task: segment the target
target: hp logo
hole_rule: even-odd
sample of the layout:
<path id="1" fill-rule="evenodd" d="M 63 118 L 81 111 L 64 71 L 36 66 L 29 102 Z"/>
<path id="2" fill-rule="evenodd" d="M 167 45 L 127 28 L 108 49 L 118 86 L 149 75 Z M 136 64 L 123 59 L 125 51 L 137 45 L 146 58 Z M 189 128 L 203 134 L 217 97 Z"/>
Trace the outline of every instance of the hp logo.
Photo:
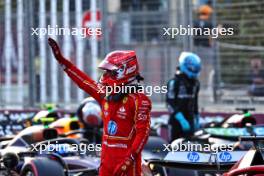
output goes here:
<path id="1" fill-rule="evenodd" d="M 187 156 L 188 160 L 192 162 L 196 162 L 199 161 L 200 157 L 198 153 L 196 152 L 189 152 Z"/>
<path id="2" fill-rule="evenodd" d="M 219 156 L 219 159 L 225 162 L 227 162 L 231 160 L 232 158 L 231 154 L 228 152 L 221 152 Z"/>

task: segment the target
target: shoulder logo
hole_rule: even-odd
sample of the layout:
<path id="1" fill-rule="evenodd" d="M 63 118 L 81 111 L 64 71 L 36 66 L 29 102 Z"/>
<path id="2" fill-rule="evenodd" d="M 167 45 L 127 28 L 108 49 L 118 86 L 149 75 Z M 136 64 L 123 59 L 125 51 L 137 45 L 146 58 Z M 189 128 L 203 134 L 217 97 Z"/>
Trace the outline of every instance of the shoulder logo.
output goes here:
<path id="1" fill-rule="evenodd" d="M 122 102 L 123 102 L 124 105 L 127 101 L 129 99 L 126 97 L 124 97 Z"/>
<path id="2" fill-rule="evenodd" d="M 107 102 L 104 104 L 104 109 L 107 110 L 108 110 L 109 106 Z"/>

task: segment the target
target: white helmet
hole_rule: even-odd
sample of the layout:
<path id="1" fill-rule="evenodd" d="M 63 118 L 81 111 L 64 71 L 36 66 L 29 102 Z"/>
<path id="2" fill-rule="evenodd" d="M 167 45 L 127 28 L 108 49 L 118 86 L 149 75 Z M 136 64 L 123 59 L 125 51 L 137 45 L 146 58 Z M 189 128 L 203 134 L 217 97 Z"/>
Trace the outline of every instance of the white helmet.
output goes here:
<path id="1" fill-rule="evenodd" d="M 77 114 L 81 122 L 82 122 L 86 125 L 90 127 L 100 127 L 102 124 L 102 111 L 100 106 L 97 102 L 96 100 L 91 97 L 87 98 L 86 98 L 82 103 L 77 112 Z"/>

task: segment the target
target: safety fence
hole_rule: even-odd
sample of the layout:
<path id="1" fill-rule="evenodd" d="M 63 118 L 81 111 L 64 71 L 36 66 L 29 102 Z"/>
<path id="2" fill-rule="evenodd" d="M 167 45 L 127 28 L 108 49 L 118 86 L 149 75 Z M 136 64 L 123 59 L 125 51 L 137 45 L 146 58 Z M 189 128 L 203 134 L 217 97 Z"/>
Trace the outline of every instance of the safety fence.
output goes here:
<path id="1" fill-rule="evenodd" d="M 95 67 L 109 51 L 120 49 L 136 50 L 140 63 L 140 68 L 145 79 L 144 84 L 151 86 L 161 86 L 166 85 L 167 81 L 173 77 L 176 69 L 178 56 L 183 51 L 192 51 L 196 53 L 202 58 L 203 68 L 200 78 L 201 84 L 200 101 L 203 106 L 214 103 L 220 103 L 224 105 L 237 104 L 254 105 L 264 103 L 264 99 L 260 96 L 263 88 L 261 84 L 254 83 L 254 79 L 262 78 L 263 58 L 263 18 L 264 2 L 256 0 L 249 1 L 212 1 L 211 5 L 213 10 L 211 22 L 214 27 L 234 28 L 234 35 L 215 38 L 209 46 L 196 45 L 194 36 L 188 35 L 178 35 L 174 37 L 170 35 L 164 35 L 165 29 L 183 26 L 187 28 L 192 27 L 197 19 L 197 11 L 200 5 L 195 1 L 177 0 L 155 1 L 97 1 L 96 21 L 91 24 L 91 15 L 83 15 L 93 7 L 90 0 L 41 0 L 37 1 L 31 0 L 4 0 L 0 4 L 0 106 L 31 107 L 42 103 L 53 102 L 62 106 L 75 105 L 87 95 L 77 88 L 64 74 L 54 59 L 47 44 L 48 35 L 41 35 L 33 34 L 33 29 L 42 28 L 47 30 L 48 26 L 52 28 L 82 28 L 85 22 L 89 25 L 94 25 L 102 28 L 102 34 L 99 38 L 84 37 L 80 35 L 50 35 L 59 42 L 65 56 L 73 61 L 76 65 L 94 78 L 98 80 L 100 73 Z M 164 107 L 165 94 L 152 94 L 151 98 L 155 104 L 160 104 Z M 253 90 L 261 91 L 257 94 Z"/>

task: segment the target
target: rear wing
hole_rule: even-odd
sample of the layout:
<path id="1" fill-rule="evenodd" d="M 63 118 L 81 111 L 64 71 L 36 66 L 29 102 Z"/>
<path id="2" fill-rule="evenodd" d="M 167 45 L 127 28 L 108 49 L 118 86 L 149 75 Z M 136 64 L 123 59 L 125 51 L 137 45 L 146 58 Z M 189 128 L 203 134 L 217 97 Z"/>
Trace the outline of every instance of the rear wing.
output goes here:
<path id="1" fill-rule="evenodd" d="M 262 125 L 255 125 L 251 127 L 236 128 L 232 127 L 228 128 L 224 128 L 216 127 L 208 128 L 204 129 L 204 132 L 211 135 L 211 137 L 217 137 L 223 139 L 231 140 L 235 141 L 239 140 L 241 136 L 252 136 L 252 134 L 255 134 L 257 136 L 264 136 L 264 126 Z"/>
<path id="2" fill-rule="evenodd" d="M 213 153 L 191 152 L 169 152 L 165 158 L 161 160 L 154 159 L 152 160 L 148 160 L 148 163 L 151 164 L 159 165 L 165 167 L 169 167 L 183 169 L 191 170 L 208 171 L 226 171 L 228 170 L 238 161 L 246 154 L 246 151 L 224 151 L 226 152 Z"/>
<path id="3" fill-rule="evenodd" d="M 253 107 L 247 107 L 241 108 L 243 107 L 239 107 L 234 110 L 239 111 L 243 111 L 241 112 L 246 113 L 250 111 L 254 111 L 257 110 Z"/>
<path id="4" fill-rule="evenodd" d="M 240 141 L 254 141 L 252 142 L 257 141 L 264 141 L 264 136 L 243 136 L 239 137 Z"/>

